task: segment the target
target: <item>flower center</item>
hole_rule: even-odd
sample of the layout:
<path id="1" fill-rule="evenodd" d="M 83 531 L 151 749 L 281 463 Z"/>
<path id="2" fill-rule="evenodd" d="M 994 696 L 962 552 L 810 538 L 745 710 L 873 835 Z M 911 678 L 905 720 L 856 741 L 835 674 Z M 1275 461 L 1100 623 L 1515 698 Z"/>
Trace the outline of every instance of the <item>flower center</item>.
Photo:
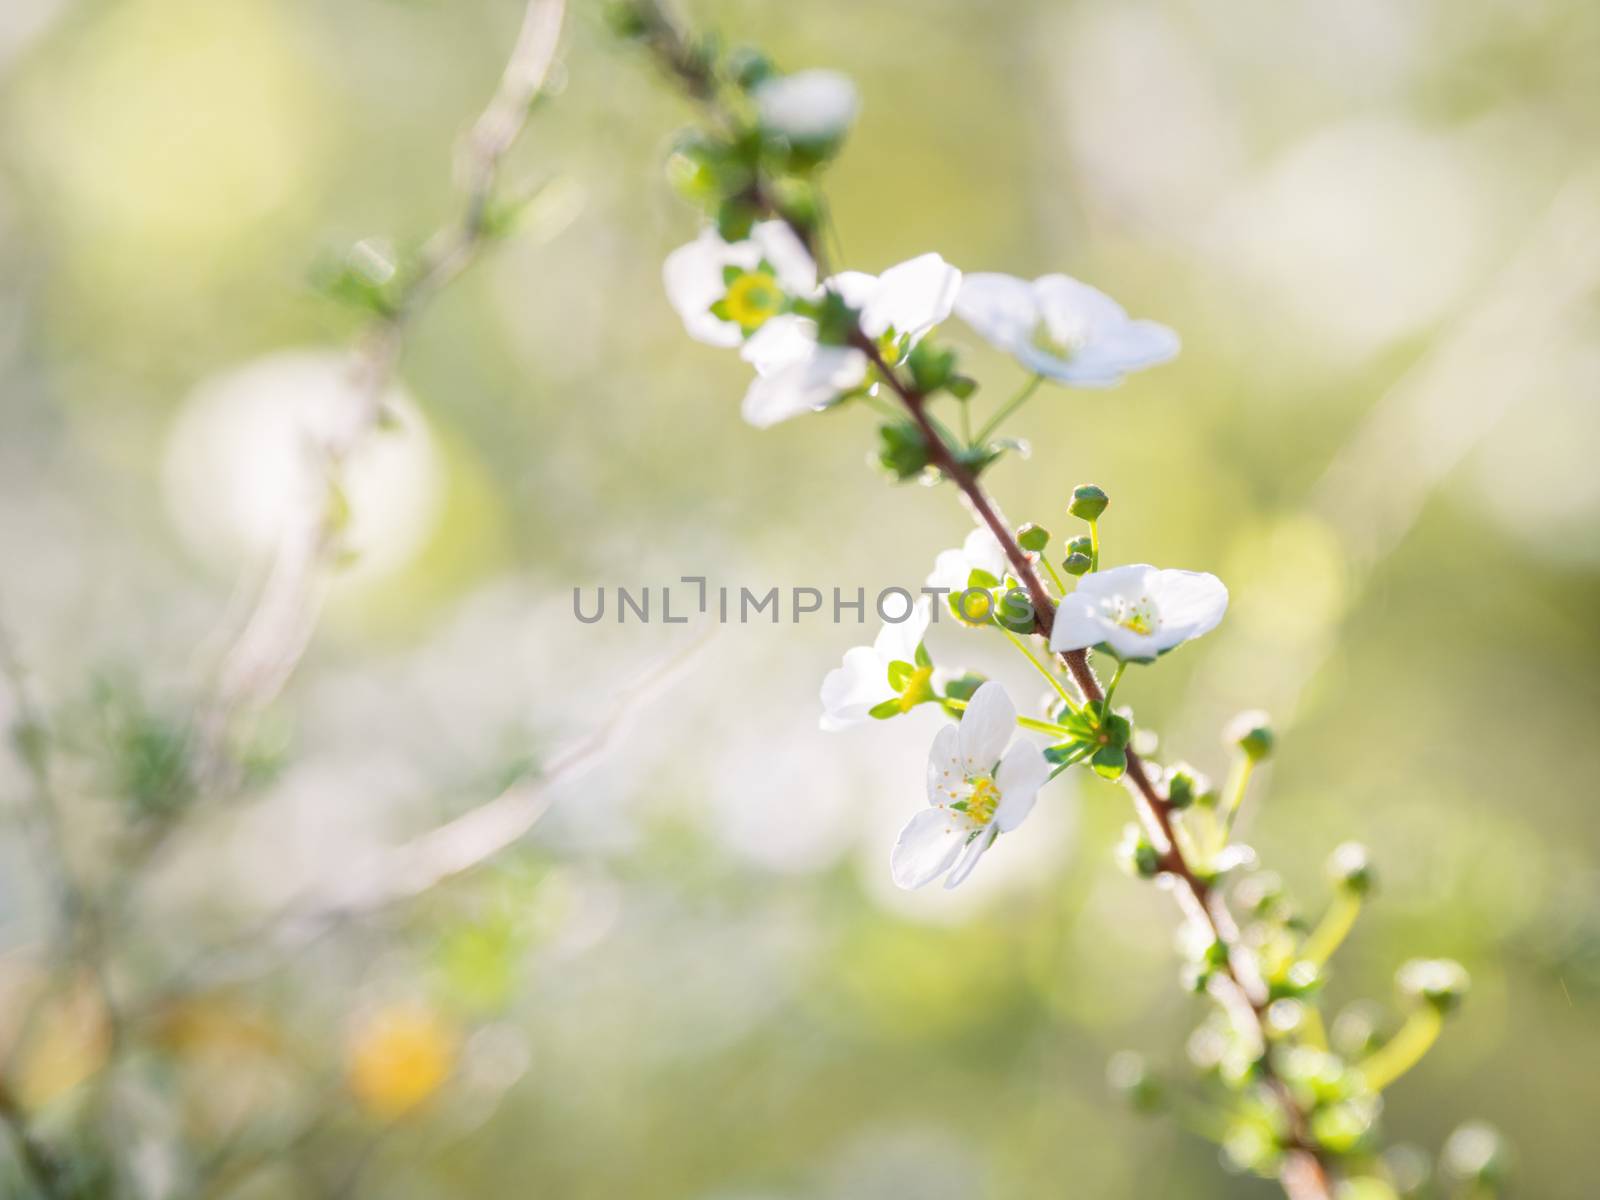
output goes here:
<path id="1" fill-rule="evenodd" d="M 763 271 L 754 271 L 739 275 L 730 282 L 722 302 L 726 319 L 739 325 L 748 332 L 758 328 L 781 310 L 784 297 L 773 276 Z"/>
<path id="2" fill-rule="evenodd" d="M 914 707 L 933 695 L 930 683 L 933 672 L 933 666 L 917 667 L 908 679 L 897 700 L 898 706 L 901 712 L 908 712 Z"/>
<path id="3" fill-rule="evenodd" d="M 1141 636 L 1151 636 L 1161 627 L 1160 613 L 1151 597 L 1142 596 L 1131 603 L 1125 598 L 1120 597 L 1110 602 L 1108 615 L 1115 625 Z"/>
<path id="4" fill-rule="evenodd" d="M 971 791 L 965 802 L 965 814 L 980 827 L 985 826 L 992 820 L 1001 797 L 998 788 L 992 779 L 986 776 L 970 781 Z"/>
<path id="5" fill-rule="evenodd" d="M 1032 347 L 1050 356 L 1062 361 L 1070 361 L 1082 344 L 1082 338 L 1077 336 L 1062 336 L 1052 329 L 1047 321 L 1040 319 L 1035 324 L 1030 340 Z"/>

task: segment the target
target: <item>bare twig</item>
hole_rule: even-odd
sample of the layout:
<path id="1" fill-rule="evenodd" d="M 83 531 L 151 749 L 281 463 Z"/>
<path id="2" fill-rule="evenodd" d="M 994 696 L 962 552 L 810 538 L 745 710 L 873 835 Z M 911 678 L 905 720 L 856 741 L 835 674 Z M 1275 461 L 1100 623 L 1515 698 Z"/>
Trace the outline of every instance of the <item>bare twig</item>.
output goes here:
<path id="1" fill-rule="evenodd" d="M 464 140 L 458 165 L 465 197 L 458 217 L 428 240 L 414 273 L 356 342 L 349 373 L 358 404 L 354 420 L 322 447 L 329 488 L 321 503 L 285 532 L 256 601 L 224 656 L 211 703 L 200 723 L 203 764 L 214 760 L 234 712 L 268 703 L 280 691 L 297 666 L 310 639 L 326 591 L 328 571 L 341 549 L 337 483 L 350 457 L 374 435 L 384 419 L 384 404 L 400 359 L 409 327 L 434 296 L 474 263 L 495 231 L 489 218 L 503 159 L 524 130 L 529 111 L 547 85 L 555 60 L 565 13 L 565 0 L 529 0 L 518 39 L 495 94 Z"/>
<path id="2" fill-rule="evenodd" d="M 535 773 L 522 774 L 498 794 L 450 820 L 400 844 L 376 850 L 337 877 L 323 882 L 221 946 L 206 951 L 167 981 L 162 997 L 231 981 L 253 969 L 251 961 L 260 951 L 291 952 L 314 942 L 341 922 L 370 914 L 419 895 L 488 862 L 528 833 L 547 811 L 557 785 L 571 782 L 600 763 L 640 712 L 678 680 L 710 639 L 707 633 L 633 680 L 593 729 L 563 749 Z M 158 1000 L 145 1002 L 144 1009 L 160 1006 Z"/>

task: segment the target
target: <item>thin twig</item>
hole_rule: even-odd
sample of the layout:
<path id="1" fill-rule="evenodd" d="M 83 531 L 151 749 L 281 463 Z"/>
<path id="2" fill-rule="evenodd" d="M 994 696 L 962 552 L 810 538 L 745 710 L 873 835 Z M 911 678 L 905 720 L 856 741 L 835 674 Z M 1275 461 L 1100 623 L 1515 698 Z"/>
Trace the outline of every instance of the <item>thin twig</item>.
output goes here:
<path id="1" fill-rule="evenodd" d="M 328 486 L 321 503 L 285 532 L 255 604 L 224 656 L 211 704 L 200 723 L 203 763 L 215 759 L 233 713 L 267 703 L 282 689 L 306 651 L 326 589 L 328 570 L 342 549 L 336 503 L 338 480 L 351 456 L 382 426 L 384 407 L 412 322 L 437 294 L 476 261 L 494 231 L 489 216 L 503 160 L 525 128 L 529 112 L 547 85 L 555 60 L 565 13 L 565 0 L 529 0 L 518 38 L 497 90 L 463 142 L 459 167 L 465 197 L 458 218 L 427 240 L 416 271 L 358 339 L 353 353 L 351 379 L 359 407 L 348 427 L 323 445 Z"/>

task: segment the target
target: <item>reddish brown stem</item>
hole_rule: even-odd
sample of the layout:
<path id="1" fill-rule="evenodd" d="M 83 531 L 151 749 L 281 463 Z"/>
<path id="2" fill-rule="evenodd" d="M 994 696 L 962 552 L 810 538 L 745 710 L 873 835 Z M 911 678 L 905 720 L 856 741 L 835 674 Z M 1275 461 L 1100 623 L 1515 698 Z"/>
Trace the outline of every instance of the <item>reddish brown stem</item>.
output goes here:
<path id="1" fill-rule="evenodd" d="M 1226 975 L 1212 987 L 1218 999 L 1240 1020 L 1248 1021 L 1263 1051 L 1267 1045 L 1264 1015 L 1270 997 L 1253 959 L 1241 943 L 1239 929 L 1210 878 L 1196 871 L 1188 861 L 1175 834 L 1172 806 L 1156 787 L 1139 756 L 1129 750 L 1124 778 L 1132 793 L 1139 818 L 1160 854 L 1160 871 L 1173 883 L 1180 905 L 1227 950 Z M 957 459 L 925 412 L 927 397 L 902 379 L 873 342 L 858 330 L 851 343 L 865 353 L 923 435 L 930 463 L 956 486 L 978 519 L 994 534 L 1015 574 L 1027 590 L 1033 605 L 1037 633 L 1049 641 L 1056 607 L 1030 559 L 974 474 Z M 1280 1181 L 1291 1200 L 1331 1200 L 1332 1191 L 1328 1173 L 1309 1130 L 1305 1113 L 1262 1055 L 1263 1082 L 1279 1102 L 1288 1124 L 1291 1145 L 1280 1170 Z M 1063 652 L 1060 656 L 1087 701 L 1103 701 L 1104 693 L 1082 649 Z"/>

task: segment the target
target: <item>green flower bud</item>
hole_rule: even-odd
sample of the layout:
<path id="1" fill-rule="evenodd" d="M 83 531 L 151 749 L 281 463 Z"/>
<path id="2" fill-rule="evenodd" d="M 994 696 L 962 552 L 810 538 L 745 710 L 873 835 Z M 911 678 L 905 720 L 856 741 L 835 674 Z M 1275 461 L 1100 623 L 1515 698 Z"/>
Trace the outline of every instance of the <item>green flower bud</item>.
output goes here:
<path id="1" fill-rule="evenodd" d="M 1116 851 L 1119 864 L 1130 874 L 1137 878 L 1152 879 L 1160 872 L 1160 855 L 1138 825 L 1130 824 L 1125 829 L 1123 838 Z"/>
<path id="2" fill-rule="evenodd" d="M 1081 554 L 1087 557 L 1091 556 L 1093 551 L 1093 539 L 1087 535 L 1081 535 L 1071 539 L 1067 544 L 1067 550 L 1069 554 Z"/>
<path id="3" fill-rule="evenodd" d="M 1504 1182 L 1510 1172 L 1511 1160 L 1510 1149 L 1498 1131 L 1488 1124 L 1474 1121 L 1460 1126 L 1447 1139 L 1441 1155 L 1441 1166 L 1445 1173 L 1461 1181 L 1495 1186 Z"/>
<path id="4" fill-rule="evenodd" d="M 1068 510 L 1071 515 L 1087 521 L 1096 521 L 1109 505 L 1109 496 L 1097 485 L 1087 484 L 1075 488 Z"/>
<path id="5" fill-rule="evenodd" d="M 1112 1056 L 1107 1065 L 1107 1080 L 1112 1089 L 1121 1095 L 1139 1112 L 1148 1113 L 1160 1111 L 1164 1106 L 1164 1098 L 1160 1082 L 1149 1070 L 1143 1056 L 1130 1051 L 1122 1051 Z"/>
<path id="6" fill-rule="evenodd" d="M 1396 983 L 1402 994 L 1422 1001 L 1434 1007 L 1441 1013 L 1448 1014 L 1460 1005 L 1470 987 L 1470 976 L 1458 962 L 1446 959 L 1414 959 L 1404 964 L 1396 974 Z"/>
<path id="7" fill-rule="evenodd" d="M 775 73 L 775 68 L 770 58 L 759 50 L 751 47 L 738 47 L 730 52 L 726 60 L 726 72 L 741 89 L 749 89 L 763 82 Z"/>
<path id="8" fill-rule="evenodd" d="M 1229 723 L 1225 732 L 1225 742 L 1237 746 L 1252 762 L 1258 762 L 1268 757 L 1272 752 L 1275 740 L 1267 714 L 1259 710 L 1250 710 L 1240 714 Z"/>
<path id="9" fill-rule="evenodd" d="M 1043 551 L 1047 548 L 1051 540 L 1051 534 L 1046 528 L 1034 523 L 1028 523 L 1021 527 L 1017 533 L 1018 544 L 1025 550 L 1036 553 Z"/>
<path id="10" fill-rule="evenodd" d="M 1366 848 L 1359 843 L 1347 842 L 1337 847 L 1328 860 L 1326 869 L 1330 879 L 1340 888 L 1356 896 L 1364 896 L 1369 893 L 1373 884 L 1373 875 Z"/>
<path id="11" fill-rule="evenodd" d="M 1063 560 L 1062 567 L 1069 575 L 1080 576 L 1089 572 L 1093 562 L 1088 555 L 1080 553 L 1072 553 Z"/>
<path id="12" fill-rule="evenodd" d="M 1168 804 L 1173 808 L 1179 810 L 1190 807 L 1198 797 L 1209 790 L 1209 781 L 1191 766 L 1186 763 L 1178 763 L 1167 768 L 1165 781 Z"/>

